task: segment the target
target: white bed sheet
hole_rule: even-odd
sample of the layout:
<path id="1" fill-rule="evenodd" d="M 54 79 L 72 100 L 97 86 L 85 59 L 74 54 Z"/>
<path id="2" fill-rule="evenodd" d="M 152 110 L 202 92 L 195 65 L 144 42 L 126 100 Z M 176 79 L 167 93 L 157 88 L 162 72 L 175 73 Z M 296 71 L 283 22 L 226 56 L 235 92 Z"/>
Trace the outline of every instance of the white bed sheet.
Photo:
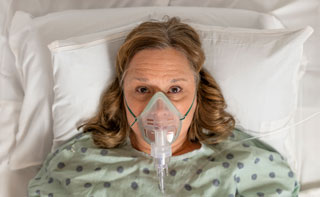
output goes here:
<path id="1" fill-rule="evenodd" d="M 15 101 L 10 104 L 5 104 L 12 113 L 18 114 L 23 97 L 20 82 L 16 80 L 16 74 L 14 70 L 7 72 L 3 69 L 4 62 L 3 53 L 5 45 L 7 41 L 7 31 L 10 24 L 10 20 L 14 12 L 19 9 L 30 12 L 35 16 L 39 16 L 54 11 L 78 8 L 76 9 L 89 8 L 143 6 L 164 6 L 168 5 L 173 6 L 195 6 L 218 7 L 248 9 L 272 14 L 279 18 L 287 27 L 300 27 L 310 25 L 315 29 L 314 33 L 307 43 L 306 50 L 309 63 L 306 74 L 303 79 L 303 83 L 300 104 L 300 109 L 296 116 L 298 121 L 311 114 L 320 110 L 320 57 L 318 53 L 320 46 L 320 27 L 319 23 L 320 13 L 320 1 L 316 0 L 272 0 L 268 1 L 254 0 L 229 0 L 225 1 L 217 0 L 204 0 L 200 1 L 186 0 L 167 0 L 141 1 L 117 0 L 104 2 L 99 0 L 83 1 L 75 0 L 67 1 L 39 0 L 29 0 L 23 1 L 5 0 L 0 2 L 0 69 L 1 73 L 0 88 L 7 84 L 17 91 L 11 94 L 4 94 L 2 87 L 0 90 L 0 97 Z M 296 153 L 300 158 L 299 168 L 301 172 L 300 176 L 300 180 L 302 184 L 302 191 L 300 196 L 305 197 L 320 196 L 320 174 L 318 166 L 320 165 L 320 159 L 314 156 L 315 152 L 320 149 L 320 143 L 316 140 L 320 137 L 318 131 L 320 119 L 318 115 L 317 117 L 297 127 L 296 138 Z M 10 171 L 5 162 L 0 167 L 0 175 L 1 195 L 6 196 L 25 196 L 25 187 L 28 179 L 32 177 L 37 170 L 37 167 L 16 171 Z M 12 187 L 12 183 L 19 184 L 20 188 Z M 10 55 L 7 55 L 8 59 L 5 64 L 10 64 Z M 10 130 L 14 133 L 16 130 L 14 126 Z M 0 104 L 0 109 L 3 110 L 3 105 Z M 9 120 L 14 122 L 14 119 Z"/>
<path id="2" fill-rule="evenodd" d="M 319 144 L 320 134 L 319 130 L 320 122 L 320 114 L 307 121 L 296 128 L 296 137 L 295 152 L 298 163 L 298 170 L 300 173 L 300 180 L 303 184 L 301 189 L 309 192 L 314 188 L 320 189 L 320 169 L 319 148 L 320 148 Z M 301 85 L 301 89 L 299 109 L 298 113 L 296 115 L 296 121 L 302 120 L 311 115 L 320 111 L 320 70 L 308 70 L 303 78 Z M 317 193 L 317 196 L 320 196 L 320 193 Z"/>

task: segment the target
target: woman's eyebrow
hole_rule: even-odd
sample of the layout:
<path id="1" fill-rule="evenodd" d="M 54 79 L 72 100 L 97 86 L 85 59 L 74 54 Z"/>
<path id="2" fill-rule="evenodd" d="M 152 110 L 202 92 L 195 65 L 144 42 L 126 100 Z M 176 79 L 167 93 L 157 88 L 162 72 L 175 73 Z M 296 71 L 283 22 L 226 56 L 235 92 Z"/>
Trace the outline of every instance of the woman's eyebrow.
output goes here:
<path id="1" fill-rule="evenodd" d="M 150 81 L 146 78 L 144 78 L 136 77 L 132 79 L 137 80 L 142 82 L 145 82 Z"/>
<path id="2" fill-rule="evenodd" d="M 174 83 L 181 81 L 186 81 L 184 82 L 189 81 L 187 79 L 183 78 L 176 78 L 178 79 L 173 79 L 169 82 Z"/>
<path id="3" fill-rule="evenodd" d="M 175 78 L 177 79 L 172 79 L 171 78 L 170 83 L 175 83 L 181 81 L 189 81 L 187 79 L 183 78 Z M 132 79 L 139 81 L 144 82 L 145 82 L 149 81 L 149 79 L 140 77 L 136 77 Z"/>

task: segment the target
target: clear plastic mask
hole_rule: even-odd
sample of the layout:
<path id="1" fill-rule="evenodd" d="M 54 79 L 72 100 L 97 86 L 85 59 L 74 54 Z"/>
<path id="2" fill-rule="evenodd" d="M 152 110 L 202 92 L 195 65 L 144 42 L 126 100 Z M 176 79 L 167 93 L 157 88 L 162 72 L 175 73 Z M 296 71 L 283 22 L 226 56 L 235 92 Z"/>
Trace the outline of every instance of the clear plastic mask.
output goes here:
<path id="1" fill-rule="evenodd" d="M 141 132 L 146 142 L 147 142 L 151 145 L 153 143 L 169 144 L 173 143 L 179 134 L 181 129 L 181 124 L 182 126 L 181 120 L 183 117 L 181 114 L 169 100 L 162 92 L 157 92 L 152 98 L 147 105 L 144 110 L 140 115 L 140 118 L 138 118 L 138 125 Z M 161 142 L 155 142 L 159 138 L 155 136 L 160 132 L 165 132 L 165 141 Z"/>
<path id="2" fill-rule="evenodd" d="M 190 107 L 184 116 L 182 115 L 171 102 L 164 93 L 160 92 L 156 92 L 151 99 L 140 115 L 136 116 L 132 111 L 126 101 L 126 105 L 129 111 L 136 120 L 129 126 L 132 127 L 138 121 L 138 126 L 141 133 L 145 141 L 149 144 L 155 143 L 157 139 L 156 138 L 156 132 L 162 131 L 166 131 L 166 139 L 164 143 L 172 144 L 176 139 L 179 135 L 181 129 L 182 123 L 182 119 L 183 121 L 190 111 L 193 105 L 195 96 Z"/>
<path id="3" fill-rule="evenodd" d="M 133 112 L 132 112 L 127 103 L 126 104 L 128 109 L 135 119 L 135 121 L 131 124 L 131 128 L 137 121 L 138 123 L 139 129 L 145 141 L 151 145 L 151 156 L 154 158 L 154 162 L 158 177 L 159 177 L 159 186 L 162 192 L 164 192 L 164 175 L 168 175 L 168 164 L 170 160 L 172 153 L 171 148 L 171 144 L 176 140 L 179 135 L 182 126 L 182 122 L 190 111 L 193 105 L 195 97 L 194 98 L 191 105 L 185 115 L 182 115 L 171 102 L 166 96 L 163 92 L 156 92 L 151 99 L 143 111 L 137 118 Z"/>

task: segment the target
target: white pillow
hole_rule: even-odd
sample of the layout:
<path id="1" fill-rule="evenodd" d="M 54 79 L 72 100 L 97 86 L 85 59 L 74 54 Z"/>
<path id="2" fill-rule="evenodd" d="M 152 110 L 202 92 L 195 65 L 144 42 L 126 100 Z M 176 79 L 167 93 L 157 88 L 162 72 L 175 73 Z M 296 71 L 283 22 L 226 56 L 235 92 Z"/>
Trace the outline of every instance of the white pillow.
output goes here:
<path id="1" fill-rule="evenodd" d="M 295 128 L 286 128 L 294 123 L 294 114 L 297 108 L 299 83 L 301 77 L 304 71 L 301 65 L 303 50 L 303 44 L 312 32 L 312 28 L 308 27 L 304 29 L 288 30 L 264 30 L 221 28 L 217 27 L 211 28 L 202 26 L 198 27 L 206 32 L 199 32 L 201 36 L 204 40 L 203 43 L 207 58 L 206 66 L 220 85 L 228 106 L 227 110 L 233 114 L 236 119 L 237 127 L 254 136 L 258 137 L 281 153 L 287 160 L 293 170 L 297 171 L 297 164 L 292 145 L 294 141 L 291 134 L 295 132 Z M 270 132 L 276 130 L 281 131 L 270 135 Z"/>
<path id="2" fill-rule="evenodd" d="M 24 12 L 17 12 L 13 19 L 10 31 L 10 46 L 16 58 L 16 64 L 21 80 L 25 94 L 20 116 L 18 131 L 16 135 L 16 140 L 15 147 L 10 159 L 10 165 L 12 169 L 17 169 L 41 164 L 43 160 L 51 149 L 53 137 L 52 126 L 53 128 L 51 109 L 53 101 L 53 84 L 50 53 L 47 47 L 48 44 L 55 40 L 64 39 L 74 36 L 84 35 L 130 24 L 139 21 L 143 21 L 153 18 L 161 18 L 165 15 L 169 15 L 180 16 L 182 19 L 197 23 L 215 25 L 260 28 L 282 28 L 281 23 L 271 15 L 242 10 L 212 8 L 154 7 L 145 7 L 141 8 L 125 8 L 93 10 L 74 10 L 50 14 L 42 17 L 32 18 L 32 16 Z M 38 154 L 29 154 L 34 152 Z"/>
<path id="3" fill-rule="evenodd" d="M 303 29 L 287 30 L 288 29 L 276 30 L 265 30 L 213 27 L 201 25 L 192 25 L 197 29 L 200 35 L 206 55 L 206 60 L 205 65 L 220 85 L 228 105 L 227 111 L 235 115 L 238 124 L 246 129 L 254 131 L 263 132 L 271 131 L 283 127 L 291 118 L 297 106 L 297 99 L 298 83 L 301 76 L 299 72 L 303 54 L 303 44 L 313 31 L 311 27 L 307 27 Z"/>
<path id="4" fill-rule="evenodd" d="M 220 84 L 228 106 L 227 110 L 237 118 L 237 123 L 246 129 L 258 131 L 261 133 L 286 126 L 296 108 L 298 75 L 303 49 L 303 44 L 313 30 L 309 27 L 297 30 L 266 30 L 227 28 L 192 24 L 197 30 L 201 37 L 206 56 L 205 66 Z M 83 120 L 92 116 L 97 108 L 99 99 L 103 89 L 110 83 L 114 75 L 116 53 L 130 27 L 126 27 L 89 36 L 72 38 L 64 41 L 53 42 L 49 47 L 52 53 L 54 72 L 54 90 L 55 94 L 53 108 L 54 132 L 55 136 L 54 149 L 60 143 L 77 133 L 76 127 Z M 284 138 L 278 136 L 277 141 L 270 144 L 286 156 L 283 145 Z M 89 43 L 88 38 L 93 38 Z"/>
<path id="5" fill-rule="evenodd" d="M 98 107 L 100 95 L 107 85 L 112 81 L 115 74 L 115 60 L 117 51 L 124 41 L 125 37 L 137 24 L 133 24 L 105 32 L 88 35 L 61 42 L 57 41 L 49 45 L 53 55 L 53 61 L 54 89 L 54 102 L 52 107 L 53 119 L 53 131 L 54 135 L 53 146 L 53 151 L 61 144 L 78 133 L 76 128 L 87 119 L 93 116 Z"/>

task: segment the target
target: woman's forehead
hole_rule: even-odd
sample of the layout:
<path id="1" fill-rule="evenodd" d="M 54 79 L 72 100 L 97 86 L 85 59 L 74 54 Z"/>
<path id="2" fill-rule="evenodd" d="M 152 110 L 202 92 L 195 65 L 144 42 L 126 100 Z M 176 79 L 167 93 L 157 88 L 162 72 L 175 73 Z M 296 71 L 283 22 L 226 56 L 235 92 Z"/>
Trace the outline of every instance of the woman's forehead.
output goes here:
<path id="1" fill-rule="evenodd" d="M 193 72 L 190 66 L 188 59 L 180 52 L 172 48 L 167 48 L 165 49 L 149 49 L 143 50 L 137 53 L 132 59 L 130 63 L 127 71 L 127 75 L 131 75 L 134 78 L 139 78 L 142 80 L 147 80 L 148 76 L 168 77 L 183 78 L 193 77 Z"/>

